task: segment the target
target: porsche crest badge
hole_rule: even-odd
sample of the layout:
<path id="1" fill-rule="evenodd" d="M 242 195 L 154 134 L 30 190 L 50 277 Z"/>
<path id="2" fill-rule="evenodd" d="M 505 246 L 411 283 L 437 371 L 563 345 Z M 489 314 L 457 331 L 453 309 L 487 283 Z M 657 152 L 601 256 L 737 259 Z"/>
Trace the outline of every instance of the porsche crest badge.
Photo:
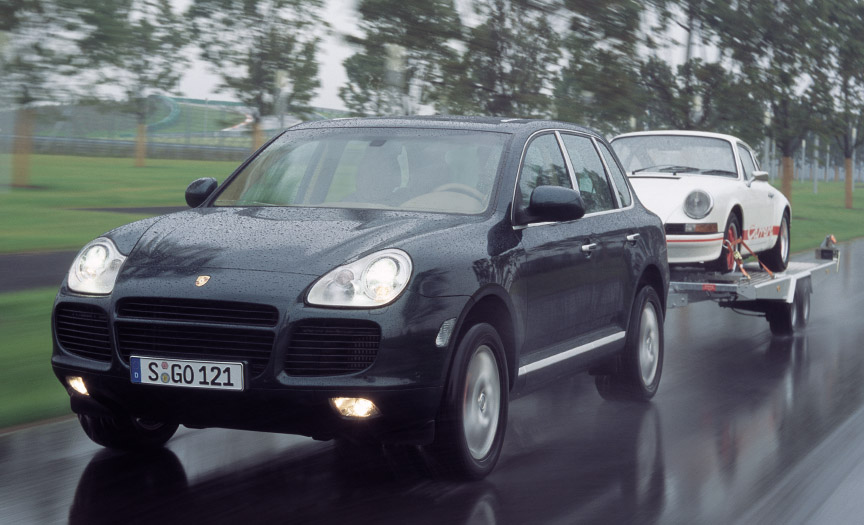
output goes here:
<path id="1" fill-rule="evenodd" d="M 195 286 L 199 287 L 203 286 L 210 280 L 210 276 L 206 275 L 201 275 L 199 276 L 198 276 L 195 282 Z"/>

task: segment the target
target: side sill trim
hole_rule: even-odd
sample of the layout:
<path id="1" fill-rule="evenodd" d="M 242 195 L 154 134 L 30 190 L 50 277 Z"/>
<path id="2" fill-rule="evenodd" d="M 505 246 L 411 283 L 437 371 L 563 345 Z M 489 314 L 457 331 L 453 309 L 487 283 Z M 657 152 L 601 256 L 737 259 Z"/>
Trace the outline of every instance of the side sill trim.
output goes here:
<path id="1" fill-rule="evenodd" d="M 522 376 L 576 356 L 599 348 L 606 345 L 623 339 L 627 334 L 623 331 L 618 332 L 583 345 L 579 346 L 520 367 L 518 371 L 518 376 Z"/>

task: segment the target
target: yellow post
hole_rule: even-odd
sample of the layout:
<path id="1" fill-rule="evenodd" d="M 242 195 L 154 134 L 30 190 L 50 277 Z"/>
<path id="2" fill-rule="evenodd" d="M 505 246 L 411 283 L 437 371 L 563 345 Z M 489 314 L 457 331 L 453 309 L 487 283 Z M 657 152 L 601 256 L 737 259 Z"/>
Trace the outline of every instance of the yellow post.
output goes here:
<path id="1" fill-rule="evenodd" d="M 791 204 L 792 198 L 792 183 L 794 176 L 794 167 L 792 158 L 788 156 L 783 156 L 782 161 L 782 177 L 781 190 Z"/>
<path id="2" fill-rule="evenodd" d="M 32 152 L 34 115 L 32 109 L 25 108 L 18 111 L 15 126 L 15 134 L 13 146 L 13 171 L 12 186 L 22 188 L 29 186 L 29 175 L 30 159 Z"/>
<path id="3" fill-rule="evenodd" d="M 135 151 L 136 155 L 135 167 L 144 167 L 145 165 L 147 141 L 146 124 L 140 123 L 137 126 L 136 143 Z"/>
<path id="4" fill-rule="evenodd" d="M 257 119 L 252 122 L 252 152 L 257 151 L 264 143 L 263 133 L 261 129 L 260 123 Z"/>

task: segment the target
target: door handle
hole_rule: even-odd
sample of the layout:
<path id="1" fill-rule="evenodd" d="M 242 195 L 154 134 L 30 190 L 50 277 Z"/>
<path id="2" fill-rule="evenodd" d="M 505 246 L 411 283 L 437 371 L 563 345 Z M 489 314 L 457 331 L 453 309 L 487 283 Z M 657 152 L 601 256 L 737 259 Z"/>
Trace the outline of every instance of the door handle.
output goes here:
<path id="1" fill-rule="evenodd" d="M 591 243 L 581 246 L 581 250 L 583 253 L 587 253 L 589 254 L 594 251 L 598 248 L 598 244 L 596 243 Z"/>
<path id="2" fill-rule="evenodd" d="M 640 234 L 638 233 L 634 233 L 626 236 L 626 241 L 635 244 L 638 239 L 640 238 Z"/>

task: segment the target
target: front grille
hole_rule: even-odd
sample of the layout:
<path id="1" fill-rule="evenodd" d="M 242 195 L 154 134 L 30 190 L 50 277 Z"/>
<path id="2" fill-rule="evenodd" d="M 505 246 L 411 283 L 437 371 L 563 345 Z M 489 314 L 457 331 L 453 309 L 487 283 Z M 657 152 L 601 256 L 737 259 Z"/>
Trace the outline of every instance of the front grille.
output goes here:
<path id="1" fill-rule="evenodd" d="M 256 376 L 263 372 L 269 360 L 275 336 L 273 332 L 248 328 L 235 328 L 173 324 L 117 322 L 115 326 L 121 356 L 128 361 L 129 355 L 138 355 L 185 359 L 198 359 L 220 361 L 248 361 L 251 376 Z"/>
<path id="2" fill-rule="evenodd" d="M 54 315 L 55 331 L 58 342 L 67 351 L 79 356 L 102 361 L 111 361 L 112 349 L 107 313 L 100 308 L 92 305 L 72 303 L 61 303 L 56 307 Z"/>
<path id="3" fill-rule="evenodd" d="M 278 310 L 274 306 L 237 302 L 215 301 L 187 299 L 151 298 L 125 298 L 118 303 L 117 312 L 119 317 L 175 321 L 202 322 L 220 324 L 235 324 L 255 326 L 276 326 L 279 318 Z"/>
<path id="4" fill-rule="evenodd" d="M 361 371 L 369 367 L 376 359 L 381 338 L 381 330 L 379 325 L 371 321 L 338 319 L 321 319 L 297 322 L 293 327 L 285 361 L 285 370 L 289 375 L 300 376 L 322 376 L 343 375 Z"/>
<path id="5" fill-rule="evenodd" d="M 665 226 L 665 234 L 685 234 L 685 224 L 681 223 L 666 223 Z"/>

